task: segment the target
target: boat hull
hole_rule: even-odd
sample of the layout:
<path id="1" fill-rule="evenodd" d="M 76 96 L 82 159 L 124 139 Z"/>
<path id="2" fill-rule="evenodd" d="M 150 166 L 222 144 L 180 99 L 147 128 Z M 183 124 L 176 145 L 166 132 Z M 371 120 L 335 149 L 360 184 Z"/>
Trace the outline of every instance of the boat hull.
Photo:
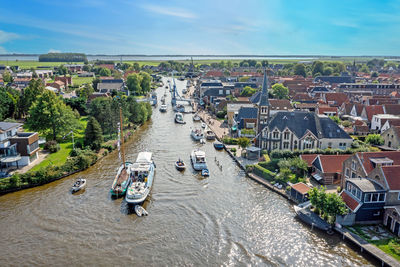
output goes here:
<path id="1" fill-rule="evenodd" d="M 112 197 L 121 197 L 125 195 L 128 185 L 129 187 L 130 179 L 130 173 L 126 174 L 128 175 L 128 178 L 124 181 L 122 182 L 120 187 L 117 188 L 116 185 L 118 181 L 120 175 L 123 169 L 123 165 L 122 163 L 119 169 L 113 183 L 111 188 L 110 191 Z M 131 168 L 129 167 L 133 164 L 130 162 L 125 162 L 125 168 L 128 170 Z"/>

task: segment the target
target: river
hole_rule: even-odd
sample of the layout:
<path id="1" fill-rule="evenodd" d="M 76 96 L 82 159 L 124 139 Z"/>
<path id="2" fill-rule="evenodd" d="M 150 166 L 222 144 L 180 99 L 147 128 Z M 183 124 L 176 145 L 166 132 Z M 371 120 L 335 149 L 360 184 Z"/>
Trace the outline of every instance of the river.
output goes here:
<path id="1" fill-rule="evenodd" d="M 174 124 L 170 101 L 166 101 L 170 108 L 166 114 L 154 109 L 152 121 L 137 131 L 135 135 L 125 146 L 127 160 L 134 161 L 138 152 L 145 150 L 152 151 L 157 168 L 152 194 L 144 206 L 150 214 L 146 217 L 138 217 L 128 208 L 122 199 L 112 200 L 109 194 L 110 186 L 120 163 L 116 152 L 111 153 L 89 169 L 76 175 L 42 186 L 5 195 L 0 197 L 0 266 L 50 265 L 55 266 L 112 266 L 175 266 L 179 265 L 200 266 L 242 265 L 293 266 L 356 266 L 372 264 L 335 236 L 312 231 L 297 220 L 291 204 L 285 199 L 246 177 L 225 151 L 216 151 L 210 142 L 204 145 L 196 144 L 189 136 L 193 123 L 191 114 L 184 114 L 186 125 Z M 189 154 L 193 148 L 201 146 L 206 153 L 211 177 L 205 178 L 195 173 L 189 165 Z M 69 190 L 76 176 L 84 176 L 89 183 L 85 191 L 72 195 Z M 188 164 L 186 171 L 181 173 L 174 169 L 174 161 L 180 157 Z M 215 157 L 223 164 L 223 172 L 215 165 Z M 187 82 L 177 81 L 178 87 L 182 88 Z M 165 89 L 157 89 L 160 99 Z"/>

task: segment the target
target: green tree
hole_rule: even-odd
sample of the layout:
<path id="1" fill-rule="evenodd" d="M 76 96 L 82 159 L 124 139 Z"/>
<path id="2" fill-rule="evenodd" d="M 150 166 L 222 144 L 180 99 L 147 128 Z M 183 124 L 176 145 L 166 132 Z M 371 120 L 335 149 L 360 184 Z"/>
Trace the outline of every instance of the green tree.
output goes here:
<path id="1" fill-rule="evenodd" d="M 140 85 L 141 89 L 143 94 L 145 94 L 151 90 L 151 77 L 148 73 L 144 72 L 142 72 L 139 74 L 141 78 Z"/>
<path id="2" fill-rule="evenodd" d="M 0 121 L 2 121 L 11 116 L 13 108 L 14 108 L 14 104 L 11 98 L 10 99 L 10 95 L 6 88 L 2 87 L 0 87 Z"/>
<path id="3" fill-rule="evenodd" d="M 247 148 L 249 146 L 250 142 L 250 140 L 246 137 L 241 137 L 239 138 L 238 139 L 238 145 L 243 149 Z"/>
<path id="4" fill-rule="evenodd" d="M 102 76 L 111 76 L 111 70 L 107 68 L 101 68 L 99 71 L 99 75 Z"/>
<path id="5" fill-rule="evenodd" d="M 9 71 L 7 69 L 3 74 L 3 81 L 7 83 L 12 83 L 13 81 L 13 79 Z"/>
<path id="6" fill-rule="evenodd" d="M 32 79 L 27 87 L 24 89 L 21 103 L 20 108 L 22 114 L 25 115 L 27 114 L 32 104 L 36 99 L 38 96 L 42 94 L 45 90 L 42 80 L 38 79 Z"/>
<path id="7" fill-rule="evenodd" d="M 328 76 L 332 75 L 332 74 L 334 71 L 332 67 L 327 67 L 325 68 L 323 74 L 324 72 L 324 75 Z"/>
<path id="8" fill-rule="evenodd" d="M 294 74 L 296 75 L 300 75 L 304 77 L 306 77 L 307 76 L 306 71 L 305 65 L 303 64 L 298 63 L 298 65 L 297 63 L 294 67 Z"/>
<path id="9" fill-rule="evenodd" d="M 262 67 L 266 68 L 264 67 L 268 67 L 269 63 L 268 60 L 263 60 L 261 61 Z"/>
<path id="10" fill-rule="evenodd" d="M 252 96 L 254 93 L 255 95 L 256 89 L 249 86 L 245 86 L 240 94 L 241 96 L 248 97 Z"/>
<path id="11" fill-rule="evenodd" d="M 324 63 L 320 61 L 315 61 L 313 64 L 312 69 L 312 73 L 314 77 L 318 75 L 315 74 L 322 73 L 320 74 L 324 73 Z"/>
<path id="12" fill-rule="evenodd" d="M 134 73 L 127 76 L 127 84 L 128 90 L 136 95 L 140 95 L 142 94 L 141 81 L 141 76 L 140 76 L 136 73 Z"/>
<path id="13" fill-rule="evenodd" d="M 60 75 L 64 75 L 68 74 L 68 70 L 64 65 L 60 65 L 57 70 L 57 73 Z"/>
<path id="14" fill-rule="evenodd" d="M 277 83 L 272 86 L 272 96 L 273 94 L 274 98 L 281 99 L 288 99 L 289 91 L 289 89 L 282 84 L 278 83 Z"/>
<path id="15" fill-rule="evenodd" d="M 100 125 L 96 119 L 92 116 L 90 116 L 85 130 L 84 144 L 87 146 L 91 147 L 91 149 L 98 151 L 101 147 L 103 140 L 102 130 Z"/>
<path id="16" fill-rule="evenodd" d="M 42 94 L 38 96 L 37 100 L 34 102 L 29 110 L 29 116 L 26 123 L 29 129 L 40 132 L 46 134 L 51 133 L 53 140 L 56 140 L 57 136 L 65 134 L 71 130 L 75 130 L 78 126 L 78 121 L 74 113 L 71 108 L 64 103 L 60 98 L 56 96 L 54 92 L 47 90 L 45 90 Z"/>
<path id="17" fill-rule="evenodd" d="M 373 73 L 372 71 L 371 78 L 376 78 L 380 75 L 375 71 Z"/>
<path id="18" fill-rule="evenodd" d="M 367 65 L 363 65 L 360 69 L 359 71 L 363 73 L 369 73 L 370 71 L 368 66 Z"/>
<path id="19" fill-rule="evenodd" d="M 366 143 L 368 143 L 372 145 L 383 145 L 384 143 L 384 139 L 378 134 L 369 134 L 366 138 Z"/>
<path id="20" fill-rule="evenodd" d="M 100 83 L 101 82 L 99 78 L 97 76 L 96 78 L 92 80 L 92 88 L 96 91 L 97 91 L 97 87 L 98 83 Z"/>
<path id="21" fill-rule="evenodd" d="M 340 118 L 337 116 L 329 116 L 329 118 L 335 122 L 335 123 L 339 125 L 341 122 Z"/>
<path id="22" fill-rule="evenodd" d="M 133 65 L 133 70 L 138 71 L 140 71 L 140 66 L 136 61 Z"/>
<path id="23" fill-rule="evenodd" d="M 81 89 L 77 90 L 78 96 L 81 98 L 83 98 L 87 100 L 90 95 L 93 94 L 94 90 L 92 86 L 89 84 L 85 84 Z"/>

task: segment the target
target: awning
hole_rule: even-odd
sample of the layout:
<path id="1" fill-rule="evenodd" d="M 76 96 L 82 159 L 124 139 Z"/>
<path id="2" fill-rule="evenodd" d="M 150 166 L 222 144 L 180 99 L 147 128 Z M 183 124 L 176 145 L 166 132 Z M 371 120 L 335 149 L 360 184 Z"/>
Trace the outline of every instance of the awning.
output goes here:
<path id="1" fill-rule="evenodd" d="M 322 180 L 322 175 L 321 177 L 318 173 L 314 173 L 313 175 L 312 173 L 313 178 L 317 180 L 318 181 Z"/>

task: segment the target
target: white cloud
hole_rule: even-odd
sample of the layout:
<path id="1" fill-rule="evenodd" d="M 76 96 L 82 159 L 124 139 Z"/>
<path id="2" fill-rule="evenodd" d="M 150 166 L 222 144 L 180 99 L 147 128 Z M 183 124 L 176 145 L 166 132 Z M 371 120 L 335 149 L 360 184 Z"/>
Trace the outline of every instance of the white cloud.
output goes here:
<path id="1" fill-rule="evenodd" d="M 198 17 L 193 13 L 187 10 L 179 8 L 171 7 L 165 7 L 153 5 L 142 5 L 141 7 L 146 10 L 155 13 L 163 15 L 171 16 L 180 18 L 189 19 L 194 19 Z"/>
<path id="2" fill-rule="evenodd" d="M 5 43 L 13 40 L 16 39 L 20 38 L 20 36 L 18 34 L 14 33 L 7 32 L 0 30 L 0 43 Z"/>
<path id="3" fill-rule="evenodd" d="M 53 49 L 49 49 L 48 53 L 61 53 L 61 51 L 59 50 Z"/>

